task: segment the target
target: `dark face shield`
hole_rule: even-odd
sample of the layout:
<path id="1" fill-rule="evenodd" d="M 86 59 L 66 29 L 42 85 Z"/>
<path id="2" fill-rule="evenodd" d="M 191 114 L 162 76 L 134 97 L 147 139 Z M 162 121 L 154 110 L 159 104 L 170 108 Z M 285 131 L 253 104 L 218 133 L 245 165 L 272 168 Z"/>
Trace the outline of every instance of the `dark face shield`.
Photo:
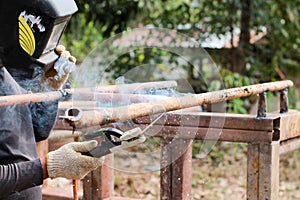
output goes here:
<path id="1" fill-rule="evenodd" d="M 55 49 L 59 43 L 61 37 L 69 21 L 70 17 L 66 17 L 68 18 L 64 18 L 54 21 L 52 28 L 49 30 L 50 34 L 51 35 L 42 36 L 47 38 L 43 39 L 42 39 L 39 45 L 42 50 L 43 48 L 41 55 L 36 54 L 33 58 L 33 63 L 34 62 L 39 65 L 44 67 L 46 71 L 58 58 L 58 55 L 56 54 Z M 34 57 L 38 58 L 39 59 L 35 59 Z M 39 53 L 41 52 L 40 50 Z"/>
<path id="2" fill-rule="evenodd" d="M 64 21 L 54 25 L 52 32 L 50 36 L 47 44 L 43 52 L 43 54 L 45 54 L 55 49 L 56 45 L 57 46 L 61 36 L 62 35 L 64 30 L 67 25 L 67 20 Z"/>
<path id="3" fill-rule="evenodd" d="M 55 49 L 72 15 L 78 10 L 74 0 L 42 0 L 44 1 L 36 0 L 11 0 L 8 2 L 4 0 L 0 0 L 0 24 L 4 24 L 3 28 L 0 32 L 0 64 L 3 64 L 8 67 L 12 67 L 16 68 L 23 67 L 23 68 L 35 63 L 43 67 L 47 68 L 53 64 L 57 60 L 58 56 L 55 52 Z"/>

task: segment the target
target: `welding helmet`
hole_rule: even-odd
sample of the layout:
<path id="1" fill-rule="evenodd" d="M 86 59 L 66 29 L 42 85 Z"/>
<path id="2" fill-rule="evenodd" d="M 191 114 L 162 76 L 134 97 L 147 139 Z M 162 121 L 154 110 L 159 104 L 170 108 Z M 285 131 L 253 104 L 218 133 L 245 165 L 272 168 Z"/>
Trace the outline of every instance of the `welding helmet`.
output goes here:
<path id="1" fill-rule="evenodd" d="M 26 67 L 33 63 L 35 63 L 43 67 L 45 67 L 51 64 L 57 60 L 58 56 L 55 52 L 55 49 L 71 17 L 77 10 L 76 3 L 72 0 L 0 0 L 0 64 L 1 64 L 7 67 Z"/>

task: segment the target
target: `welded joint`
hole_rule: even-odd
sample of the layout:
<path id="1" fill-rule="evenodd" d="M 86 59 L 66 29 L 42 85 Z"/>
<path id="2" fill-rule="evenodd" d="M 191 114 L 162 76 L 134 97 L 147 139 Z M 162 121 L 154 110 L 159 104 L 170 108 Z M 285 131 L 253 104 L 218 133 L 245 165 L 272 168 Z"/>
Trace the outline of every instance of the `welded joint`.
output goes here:
<path id="1" fill-rule="evenodd" d="M 59 99 L 60 101 L 64 101 L 68 98 L 71 97 L 72 94 L 67 90 L 63 89 L 58 91 L 61 93 L 61 98 Z"/>
<path id="2" fill-rule="evenodd" d="M 107 123 L 111 121 L 111 113 L 109 112 L 110 111 L 104 110 L 105 115 L 104 113 L 104 119 L 105 123 Z"/>
<path id="3" fill-rule="evenodd" d="M 258 118 L 266 117 L 267 107 L 267 98 L 266 96 L 267 92 L 265 91 L 259 94 L 258 106 L 257 117 Z"/>
<path id="4" fill-rule="evenodd" d="M 288 88 L 284 88 L 286 89 L 280 91 L 280 113 L 287 113 L 288 111 Z"/>

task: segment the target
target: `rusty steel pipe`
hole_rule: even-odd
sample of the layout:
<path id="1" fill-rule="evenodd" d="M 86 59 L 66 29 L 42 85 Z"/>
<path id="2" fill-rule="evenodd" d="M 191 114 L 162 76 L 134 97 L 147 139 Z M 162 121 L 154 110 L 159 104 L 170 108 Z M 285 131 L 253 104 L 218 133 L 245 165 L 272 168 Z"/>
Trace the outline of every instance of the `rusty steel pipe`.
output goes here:
<path id="1" fill-rule="evenodd" d="M 86 111 L 82 111 L 82 116 L 77 120 L 68 120 L 69 124 L 74 127 L 79 128 L 106 124 L 118 121 L 123 121 L 140 117 L 182 109 L 206 104 L 210 104 L 234 99 L 263 93 L 269 91 L 269 92 L 280 91 L 293 86 L 293 82 L 289 80 L 273 82 L 247 86 L 228 89 L 198 94 L 189 95 L 180 97 L 172 98 L 155 102 L 143 103 L 135 104 L 113 108 L 98 110 Z"/>
<path id="2" fill-rule="evenodd" d="M 177 85 L 176 81 L 160 81 L 156 82 L 149 82 L 141 83 L 125 84 L 106 86 L 98 86 L 95 88 L 88 88 L 68 89 L 57 91 L 47 92 L 35 93 L 23 94 L 4 96 L 0 96 L 0 106 L 9 106 L 19 104 L 24 104 L 40 102 L 54 101 L 62 99 L 70 95 L 75 93 L 80 95 L 80 94 L 84 95 L 86 92 L 103 93 L 116 93 L 120 92 L 128 94 L 147 90 L 154 89 L 162 89 L 175 88 Z"/>
<path id="3" fill-rule="evenodd" d="M 76 101 L 84 101 L 95 101 L 99 103 L 138 103 L 154 101 L 169 98 L 171 97 L 161 95 L 143 94 L 139 94 L 119 93 L 105 93 L 89 92 L 85 92 L 81 91 L 83 92 L 78 92 L 75 94 L 79 96 L 73 99 L 74 103 L 76 103 Z"/>
<path id="4" fill-rule="evenodd" d="M 26 104 L 31 103 L 42 102 L 55 101 L 63 98 L 67 96 L 72 93 L 72 90 L 59 90 L 61 91 L 56 91 L 41 93 L 35 93 L 23 94 L 4 96 L 0 96 L 0 106 L 10 106 L 20 104 Z"/>
<path id="5" fill-rule="evenodd" d="M 74 93 L 75 90 L 67 89 L 66 90 L 56 91 L 41 93 L 34 93 L 14 95 L 4 96 L 0 96 L 0 106 L 9 106 L 19 104 L 25 104 L 39 102 L 55 101 L 57 100 L 64 99 L 65 96 L 68 96 Z M 98 102 L 105 103 L 105 102 L 122 103 L 125 99 L 129 103 L 134 103 L 147 102 L 159 99 L 159 95 L 155 95 L 133 94 L 129 94 L 107 93 L 101 93 L 83 92 L 79 91 L 75 92 L 82 97 L 78 103 L 79 104 L 83 104 L 82 101 L 95 101 L 96 98 Z M 74 103 L 76 104 L 77 102 L 75 99 Z M 168 97 L 163 97 L 166 98 Z"/>
<path id="6" fill-rule="evenodd" d="M 159 81 L 155 82 L 148 82 L 140 83 L 124 84 L 112 85 L 104 86 L 100 86 L 96 87 L 95 92 L 102 93 L 117 93 L 130 94 L 142 91 L 152 90 L 155 89 L 159 89 L 176 88 L 177 86 L 177 82 L 175 81 Z"/>

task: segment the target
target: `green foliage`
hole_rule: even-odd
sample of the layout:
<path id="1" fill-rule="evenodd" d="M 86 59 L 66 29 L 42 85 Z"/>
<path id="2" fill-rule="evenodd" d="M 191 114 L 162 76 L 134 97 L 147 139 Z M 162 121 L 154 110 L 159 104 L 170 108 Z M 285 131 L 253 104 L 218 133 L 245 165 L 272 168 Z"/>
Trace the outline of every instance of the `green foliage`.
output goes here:
<path id="1" fill-rule="evenodd" d="M 290 88 L 288 94 L 289 105 L 289 109 L 300 109 L 300 108 L 297 107 L 297 101 L 299 100 L 295 94 L 296 92 L 296 88 L 294 87 L 292 88 Z"/>
<path id="2" fill-rule="evenodd" d="M 234 72 L 230 72 L 232 71 L 226 69 L 222 69 L 221 71 L 221 75 L 223 78 L 223 80 L 225 88 L 229 88 L 238 87 L 249 85 L 251 84 L 250 78 Z"/>
<path id="3" fill-rule="evenodd" d="M 263 76 L 267 75 L 271 75 L 272 78 L 276 73 L 275 69 L 278 68 L 282 70 L 286 76 L 292 77 L 296 77 L 300 75 L 299 64 L 299 56 L 300 51 L 298 31 L 300 26 L 300 21 L 299 14 L 300 10 L 298 6 L 300 2 L 299 0 L 292 1 L 292 0 L 285 1 L 281 0 L 273 1 L 256 2 L 253 7 L 254 7 L 253 18 L 253 26 L 258 27 L 264 25 L 268 31 L 267 40 L 268 40 L 267 44 L 256 45 L 258 49 L 261 54 L 256 56 L 257 63 L 261 63 L 261 65 L 253 65 L 259 72 L 264 68 L 269 68 L 273 70 L 270 74 L 261 73 L 263 78 L 268 78 Z"/>
<path id="4" fill-rule="evenodd" d="M 250 85 L 250 80 L 248 77 L 244 76 L 241 75 L 237 73 L 233 73 L 228 70 L 224 69 L 222 69 L 221 72 L 223 79 L 225 87 L 226 88 L 240 87 L 243 86 Z M 227 102 L 227 111 L 231 113 L 235 113 L 246 114 L 248 113 L 246 105 L 246 101 L 249 101 L 249 98 L 244 98 L 242 99 L 234 99 L 230 101 Z"/>
<path id="5" fill-rule="evenodd" d="M 153 70 L 156 70 L 156 67 L 160 67 L 156 63 L 162 63 L 163 56 L 167 58 L 170 58 L 170 53 L 168 53 L 160 49 L 154 48 L 148 48 L 140 47 L 142 48 L 138 48 L 134 51 L 132 51 L 120 56 L 110 64 L 106 71 L 114 71 L 113 78 L 116 79 L 120 76 L 124 75 L 127 72 L 136 67 L 141 66 L 144 64 L 154 63 L 153 64 L 154 67 L 148 67 L 144 69 L 148 71 L 144 71 L 140 73 L 145 73 L 145 75 L 140 75 L 141 79 L 147 77 L 148 81 L 157 81 L 159 80 L 154 80 L 153 74 Z M 135 80 L 135 81 L 139 82 L 143 82 L 146 80 Z M 136 77 L 134 78 L 138 78 L 140 77 Z"/>
<path id="6" fill-rule="evenodd" d="M 230 88 L 237 87 L 246 86 L 251 84 L 250 78 L 246 76 L 243 76 L 237 73 L 234 73 L 229 70 L 225 69 L 222 69 L 220 73 L 223 78 L 223 84 L 225 88 Z M 249 98 L 244 98 L 240 99 L 234 99 L 230 101 L 227 102 L 227 112 L 234 113 L 247 114 L 250 105 L 249 100 Z M 218 82 L 220 81 L 212 81 L 211 86 L 210 84 L 209 91 L 221 90 L 221 83 Z"/>
<path id="7" fill-rule="evenodd" d="M 248 112 L 245 107 L 245 104 L 243 100 L 241 99 L 235 99 L 231 100 L 230 102 L 228 102 L 227 106 L 228 112 L 233 113 L 247 114 Z"/>
<path id="8" fill-rule="evenodd" d="M 102 35 L 106 38 L 110 37 L 116 33 L 119 33 L 128 28 L 131 21 L 137 17 L 138 9 L 138 0 L 131 1 L 133 0 L 78 0 L 77 3 L 79 8 L 79 12 L 84 14 L 87 23 L 93 21 L 95 26 Z"/>
<path id="9" fill-rule="evenodd" d="M 214 0 L 208 1 L 190 0 L 111 0 L 77 0 L 79 11 L 72 19 L 64 39 L 65 43 L 70 51 L 81 61 L 94 48 L 97 43 L 108 37 L 129 29 L 147 25 L 175 29 L 192 37 L 200 42 L 214 34 L 220 38 L 227 34 L 232 36 L 237 34 L 237 30 L 241 32 L 253 30 L 257 33 L 267 33 L 263 38 L 254 44 L 245 41 L 247 46 L 238 44 L 237 49 L 242 50 L 236 57 L 245 57 L 245 61 L 249 64 L 243 67 L 240 74 L 224 71 L 222 73 L 225 88 L 247 85 L 251 83 L 255 83 L 287 79 L 296 80 L 300 75 L 299 61 L 300 49 L 300 41 L 298 31 L 300 27 L 300 0 L 284 0 L 266 1 L 254 0 L 250 1 L 232 0 Z M 135 50 L 134 56 L 127 54 L 122 56 L 110 66 L 116 71 L 115 78 L 137 65 L 147 63 L 154 59 L 159 59 L 161 52 L 153 52 L 157 50 Z M 216 51 L 209 52 L 215 60 L 223 69 L 228 67 L 225 61 L 234 59 L 232 51 L 228 49 L 227 53 Z M 245 113 L 248 109 L 249 99 L 245 98 L 243 107 L 241 100 L 234 100 L 227 103 L 229 112 Z M 220 89 L 222 84 L 213 80 L 209 86 L 209 91 Z M 294 109 L 297 100 L 293 89 L 290 93 L 290 103 Z M 250 17 L 246 26 L 242 16 L 247 11 Z M 173 55 L 169 55 L 171 60 Z"/>
<path id="10" fill-rule="evenodd" d="M 72 38 L 67 40 L 68 46 L 77 46 L 71 49 L 82 58 L 86 51 L 84 47 L 94 46 L 90 41 L 102 41 L 96 33 L 106 38 L 130 28 L 135 28 L 141 25 L 150 25 L 173 29 L 177 29 L 201 41 L 210 36 L 207 32 L 213 33 L 220 37 L 228 32 L 232 35 L 236 34 L 236 27 L 241 29 L 242 19 L 242 11 L 245 1 L 235 0 L 213 0 L 209 1 L 191 0 L 175 0 L 171 1 L 163 0 L 136 0 L 132 1 L 128 0 L 78 0 L 79 13 L 72 18 L 69 33 L 68 38 Z M 248 2 L 250 18 L 248 30 L 254 30 L 258 33 L 263 31 L 267 31 L 267 35 L 263 41 L 249 47 L 246 53 L 246 61 L 251 64 L 249 68 L 243 70 L 250 76 L 259 76 L 261 82 L 270 81 L 274 78 L 278 80 L 279 78 L 277 67 L 287 76 L 296 77 L 300 75 L 298 54 L 300 50 L 300 40 L 298 36 L 298 31 L 300 27 L 299 6 L 300 0 L 289 0 L 263 1 L 256 0 Z M 72 37 L 76 35 L 75 40 Z M 85 40 L 81 42 L 78 40 Z"/>
<path id="11" fill-rule="evenodd" d="M 132 1 L 126 0 L 92 0 L 78 0 L 79 12 L 84 14 L 84 21 L 82 16 L 76 15 L 72 18 L 80 18 L 86 25 L 92 21 L 97 30 L 105 37 L 109 37 L 115 33 L 119 33 L 125 30 L 129 27 L 137 27 L 139 23 L 144 25 L 151 24 L 162 27 L 179 29 L 181 31 L 194 36 L 207 37 L 204 33 L 209 30 L 210 32 L 220 36 L 228 32 L 232 32 L 234 27 L 240 27 L 241 21 L 241 10 L 244 1 L 234 0 L 214 0 L 210 1 L 188 0 L 175 0 L 171 1 L 161 0 L 136 0 Z M 263 67 L 267 68 L 267 64 L 274 67 L 275 63 L 286 72 L 297 71 L 295 67 L 298 63 L 297 56 L 299 52 L 300 39 L 298 37 L 298 31 L 300 26 L 299 17 L 299 0 L 289 0 L 265 1 L 253 0 L 250 5 L 251 19 L 249 28 L 258 32 L 263 31 L 266 27 L 268 34 L 268 44 L 256 47 L 264 54 L 249 54 L 248 60 L 255 66 L 253 68 L 259 69 Z M 76 31 L 83 26 L 78 25 L 72 25 Z"/>

